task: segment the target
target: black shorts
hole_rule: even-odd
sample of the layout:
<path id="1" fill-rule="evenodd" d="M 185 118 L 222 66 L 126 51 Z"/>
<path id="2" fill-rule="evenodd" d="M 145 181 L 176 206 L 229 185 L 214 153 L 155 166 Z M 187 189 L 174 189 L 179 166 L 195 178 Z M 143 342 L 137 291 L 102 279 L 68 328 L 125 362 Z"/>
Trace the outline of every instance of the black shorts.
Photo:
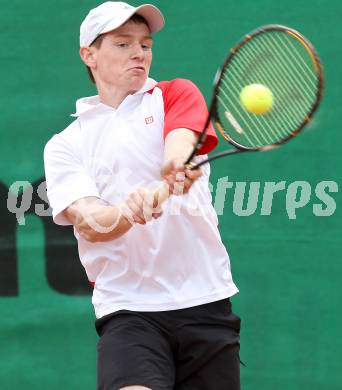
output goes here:
<path id="1" fill-rule="evenodd" d="M 239 348 L 240 318 L 232 313 L 230 299 L 224 299 L 219 301 L 185 309 L 157 312 L 137 312 L 122 310 L 106 316 L 96 321 L 95 325 L 100 338 L 98 344 L 98 390 L 117 390 L 124 386 L 140 385 L 155 390 L 240 390 L 240 371 Z"/>

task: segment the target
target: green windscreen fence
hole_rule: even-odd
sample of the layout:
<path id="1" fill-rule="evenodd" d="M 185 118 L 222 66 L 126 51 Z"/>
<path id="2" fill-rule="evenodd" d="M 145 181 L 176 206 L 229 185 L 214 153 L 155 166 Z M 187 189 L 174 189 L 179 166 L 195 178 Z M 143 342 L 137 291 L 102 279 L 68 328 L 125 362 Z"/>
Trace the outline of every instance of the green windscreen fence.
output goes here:
<path id="1" fill-rule="evenodd" d="M 248 390 L 336 390 L 342 388 L 341 359 L 342 342 L 341 289 L 341 196 L 339 190 L 342 162 L 340 117 L 342 69 L 341 23 L 342 6 L 339 1 L 224 1 L 171 1 L 161 0 L 154 3 L 164 11 L 167 23 L 164 30 L 155 36 L 154 55 L 151 77 L 157 80 L 170 80 L 178 77 L 190 79 L 198 85 L 209 104 L 214 75 L 229 49 L 247 32 L 263 24 L 276 23 L 287 25 L 299 30 L 311 40 L 320 54 L 324 66 L 326 86 L 322 104 L 313 121 L 304 133 L 280 149 L 270 152 L 230 157 L 213 163 L 211 179 L 213 199 L 219 218 L 221 234 L 230 254 L 233 276 L 241 292 L 233 298 L 234 311 L 242 318 L 241 342 L 242 388 Z M 1 1 L 0 14 L 1 53 L 0 178 L 0 389 L 90 390 L 96 388 L 96 336 L 90 289 L 78 259 L 75 240 L 71 229 L 56 226 L 52 222 L 46 202 L 42 156 L 44 145 L 52 135 L 61 131 L 71 122 L 76 98 L 97 94 L 78 55 L 79 26 L 89 9 L 100 3 L 90 0 L 69 1 L 65 0 L 29 1 Z"/>

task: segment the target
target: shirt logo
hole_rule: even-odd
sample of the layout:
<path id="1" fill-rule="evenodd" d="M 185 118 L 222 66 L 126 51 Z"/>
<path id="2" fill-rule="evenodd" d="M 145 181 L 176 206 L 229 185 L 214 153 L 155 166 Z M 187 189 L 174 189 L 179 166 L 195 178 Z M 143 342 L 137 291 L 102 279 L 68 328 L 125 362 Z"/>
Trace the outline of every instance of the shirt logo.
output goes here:
<path id="1" fill-rule="evenodd" d="M 146 117 L 145 119 L 145 123 L 147 124 L 151 124 L 155 121 L 154 120 L 153 116 L 149 116 L 151 117 Z"/>

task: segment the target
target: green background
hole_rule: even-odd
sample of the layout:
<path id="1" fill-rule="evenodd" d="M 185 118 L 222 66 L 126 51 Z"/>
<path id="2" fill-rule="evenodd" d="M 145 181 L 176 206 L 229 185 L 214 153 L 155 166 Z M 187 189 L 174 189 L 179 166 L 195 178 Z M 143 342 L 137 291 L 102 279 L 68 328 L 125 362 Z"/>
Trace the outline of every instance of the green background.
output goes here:
<path id="1" fill-rule="evenodd" d="M 231 256 L 233 274 L 241 292 L 233 300 L 235 312 L 242 317 L 242 335 L 241 357 L 247 366 L 242 368 L 242 390 L 307 390 L 334 390 L 342 387 L 341 362 L 342 339 L 341 294 L 341 194 L 332 194 L 337 204 L 336 212 L 331 217 L 315 217 L 312 211 L 312 203 L 319 203 L 314 195 L 307 206 L 297 211 L 297 219 L 289 220 L 285 207 L 285 192 L 276 195 L 271 216 L 260 216 L 260 203 L 256 213 L 248 217 L 238 217 L 232 212 L 231 189 L 219 224 L 222 236 Z M 200 87 L 209 103 L 213 76 L 228 49 L 245 33 L 263 24 L 278 23 L 291 26 L 310 38 L 320 54 L 325 69 L 326 85 L 324 100 L 314 121 L 304 134 L 277 151 L 262 154 L 237 156 L 214 164 L 211 182 L 215 185 L 218 178 L 226 176 L 233 182 L 270 181 L 308 181 L 314 188 L 321 180 L 341 181 L 340 121 L 342 52 L 341 37 L 342 4 L 338 1 L 252 1 L 177 1 L 155 1 L 165 14 L 167 25 L 155 38 L 154 59 L 151 76 L 159 81 L 179 77 L 192 79 Z M 78 56 L 78 28 L 89 9 L 100 3 L 91 0 L 1 1 L 0 22 L 1 45 L 0 60 L 1 72 L 0 131 L 1 181 L 8 187 L 16 180 L 36 181 L 43 176 L 42 150 L 48 139 L 69 125 L 76 98 L 96 93 Z M 0 297 L 0 389 L 88 390 L 95 388 L 97 338 L 93 325 L 94 316 L 89 296 L 70 296 L 53 291 L 46 281 L 45 270 L 43 225 L 36 216 L 26 217 L 26 225 L 17 227 L 19 295 L 15 297 Z M 6 245 L 6 236 L 0 240 L 0 256 Z"/>

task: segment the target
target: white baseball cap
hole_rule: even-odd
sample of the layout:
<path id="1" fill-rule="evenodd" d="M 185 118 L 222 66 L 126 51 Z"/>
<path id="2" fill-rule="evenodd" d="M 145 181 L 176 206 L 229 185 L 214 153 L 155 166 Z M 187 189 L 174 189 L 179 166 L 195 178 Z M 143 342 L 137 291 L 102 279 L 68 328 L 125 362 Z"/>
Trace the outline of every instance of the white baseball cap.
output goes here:
<path id="1" fill-rule="evenodd" d="M 90 11 L 80 26 L 80 47 L 88 47 L 99 35 L 113 30 L 119 27 L 127 21 L 132 15 L 137 14 L 141 15 L 147 22 L 152 33 L 153 32 L 161 31 L 165 23 L 163 15 L 158 8 L 150 4 L 144 4 L 138 7 L 134 7 L 124 2 L 118 2 L 108 1 L 91 10 Z"/>

